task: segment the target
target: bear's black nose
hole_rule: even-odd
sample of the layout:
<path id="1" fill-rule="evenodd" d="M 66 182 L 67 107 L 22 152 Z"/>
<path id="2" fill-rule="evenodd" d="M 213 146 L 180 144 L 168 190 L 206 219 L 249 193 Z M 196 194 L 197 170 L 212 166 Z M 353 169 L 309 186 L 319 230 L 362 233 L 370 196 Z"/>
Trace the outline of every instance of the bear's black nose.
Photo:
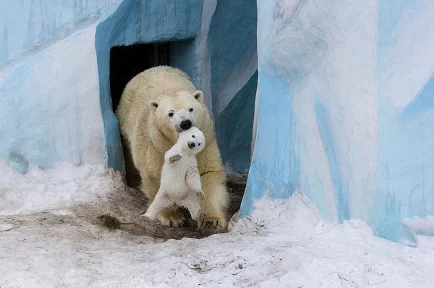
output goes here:
<path id="1" fill-rule="evenodd" d="M 192 122 L 189 120 L 183 120 L 180 125 L 180 128 L 183 130 L 187 130 L 191 128 L 192 126 Z"/>
<path id="2" fill-rule="evenodd" d="M 189 142 L 188 145 L 189 148 L 192 149 L 196 146 L 194 142 Z"/>

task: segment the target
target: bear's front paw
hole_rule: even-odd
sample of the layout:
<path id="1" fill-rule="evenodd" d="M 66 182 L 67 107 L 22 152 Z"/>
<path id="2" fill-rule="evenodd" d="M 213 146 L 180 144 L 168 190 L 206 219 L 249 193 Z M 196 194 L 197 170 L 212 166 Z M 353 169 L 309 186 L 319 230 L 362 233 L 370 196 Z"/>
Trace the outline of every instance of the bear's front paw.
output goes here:
<path id="1" fill-rule="evenodd" d="M 204 200 L 205 195 L 203 191 L 202 190 L 198 192 L 197 191 L 197 196 L 202 200 Z"/>
<path id="2" fill-rule="evenodd" d="M 216 216 L 210 216 L 204 215 L 198 222 L 198 228 L 209 233 L 216 233 L 227 232 L 227 221 L 224 219 L 220 217 Z"/>
<path id="3" fill-rule="evenodd" d="M 181 159 L 181 155 L 177 154 L 175 155 L 174 155 L 169 158 L 169 162 L 172 163 L 174 163 Z"/>

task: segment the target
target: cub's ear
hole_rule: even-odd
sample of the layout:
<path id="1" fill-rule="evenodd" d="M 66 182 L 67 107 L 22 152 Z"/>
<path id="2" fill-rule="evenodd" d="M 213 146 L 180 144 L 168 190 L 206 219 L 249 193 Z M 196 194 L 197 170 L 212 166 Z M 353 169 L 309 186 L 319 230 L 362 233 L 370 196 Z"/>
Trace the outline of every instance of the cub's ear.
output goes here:
<path id="1" fill-rule="evenodd" d="M 151 108 L 152 111 L 154 111 L 158 108 L 159 102 L 158 100 L 150 100 L 148 103 L 148 107 Z"/>
<path id="2" fill-rule="evenodd" d="M 200 90 L 196 90 L 198 91 L 195 91 L 193 95 L 196 100 L 201 103 L 203 103 L 204 99 L 204 95 L 202 91 Z"/>

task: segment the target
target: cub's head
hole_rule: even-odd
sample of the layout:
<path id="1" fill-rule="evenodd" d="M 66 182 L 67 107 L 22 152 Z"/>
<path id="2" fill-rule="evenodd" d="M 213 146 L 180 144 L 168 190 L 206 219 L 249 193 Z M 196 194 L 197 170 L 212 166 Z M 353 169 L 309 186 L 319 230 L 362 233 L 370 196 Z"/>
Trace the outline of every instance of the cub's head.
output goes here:
<path id="1" fill-rule="evenodd" d="M 188 130 L 182 131 L 179 135 L 178 141 L 182 146 L 183 151 L 188 154 L 191 154 L 196 155 L 202 151 L 205 147 L 205 137 L 203 133 L 196 127 L 192 127 Z"/>
<path id="2" fill-rule="evenodd" d="M 178 133 L 188 130 L 192 127 L 197 127 L 201 128 L 205 120 L 206 115 L 207 112 L 203 104 L 204 98 L 203 91 L 198 90 L 193 93 L 185 91 L 180 91 L 173 95 L 162 95 L 156 100 L 151 100 L 148 104 L 153 114 L 154 122 L 153 124 L 157 126 L 160 131 L 170 139 L 176 139 Z"/>

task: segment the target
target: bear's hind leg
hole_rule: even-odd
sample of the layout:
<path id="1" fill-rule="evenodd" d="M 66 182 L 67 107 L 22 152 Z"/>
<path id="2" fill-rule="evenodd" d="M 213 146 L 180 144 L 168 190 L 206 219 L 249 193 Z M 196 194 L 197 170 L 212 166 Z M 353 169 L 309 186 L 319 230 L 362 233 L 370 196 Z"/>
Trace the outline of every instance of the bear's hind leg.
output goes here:
<path id="1" fill-rule="evenodd" d="M 214 232 L 225 232 L 227 229 L 227 220 L 228 196 L 224 171 L 206 172 L 201 178 L 202 186 L 205 196 L 205 198 L 202 204 L 206 210 L 205 216 L 201 218 L 198 224 L 200 228 Z"/>

